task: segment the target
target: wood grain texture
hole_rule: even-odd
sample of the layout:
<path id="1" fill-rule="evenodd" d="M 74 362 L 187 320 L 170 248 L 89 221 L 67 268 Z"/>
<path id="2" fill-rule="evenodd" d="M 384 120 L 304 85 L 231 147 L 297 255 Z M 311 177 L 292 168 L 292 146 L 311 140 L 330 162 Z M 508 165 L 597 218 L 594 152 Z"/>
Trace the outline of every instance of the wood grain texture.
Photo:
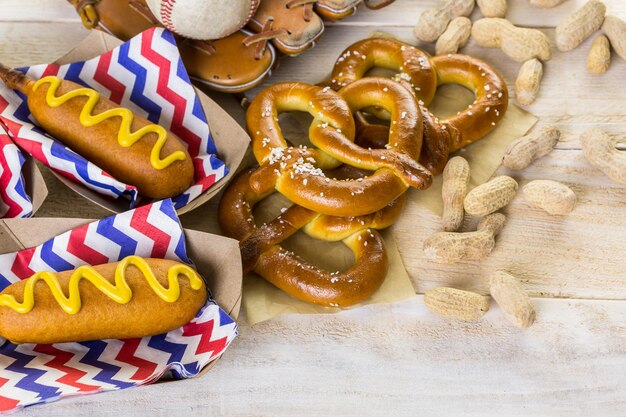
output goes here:
<path id="1" fill-rule="evenodd" d="M 555 123 L 564 132 L 556 151 L 521 172 L 498 171 L 515 177 L 522 185 L 533 179 L 556 179 L 572 187 L 580 200 L 571 215 L 554 218 L 526 203 L 520 194 L 505 211 L 509 218 L 493 253 L 485 262 L 446 266 L 425 262 L 420 247 L 426 236 L 440 227 L 440 218 L 410 202 L 394 231 L 408 271 L 419 293 L 438 284 L 486 292 L 488 273 L 501 267 L 518 274 L 535 299 L 538 321 L 526 331 L 511 327 L 493 302 L 484 320 L 474 323 L 454 322 L 435 316 L 424 308 L 421 295 L 397 305 L 378 305 L 330 316 L 286 316 L 250 328 L 241 320 L 241 334 L 220 362 L 202 378 L 67 400 L 22 411 L 23 416 L 167 416 L 184 414 L 194 416 L 392 415 L 397 416 L 529 416 L 626 416 L 626 264 L 624 236 L 626 229 L 626 187 L 612 183 L 583 159 L 577 137 L 586 127 L 597 126 L 626 138 L 626 62 L 615 57 L 606 75 L 592 76 L 585 69 L 589 41 L 567 54 L 554 50 L 554 57 L 546 66 L 539 98 L 528 110 L 541 117 L 540 124 Z M 63 0 L 0 0 L 0 62 L 15 66 L 52 61 L 87 35 L 71 7 Z M 438 0 L 397 0 L 391 7 L 377 12 L 361 9 L 357 15 L 328 27 L 316 48 L 296 58 L 285 58 L 266 85 L 295 79 L 314 83 L 324 78 L 342 49 L 379 28 L 415 43 L 411 31 L 421 12 Z M 43 169 L 51 193 L 38 215 L 64 217 L 102 217 L 108 213 L 73 193 Z M 509 0 L 509 18 L 517 24 L 541 27 L 554 40 L 553 26 L 567 13 L 585 1 L 571 0 L 552 10 L 533 9 L 526 0 Z M 520 67 L 497 50 L 478 48 L 472 41 L 462 50 L 496 65 L 511 88 Z M 216 232 L 216 200 L 182 217 L 185 227 Z M 609 12 L 626 19 L 626 1 L 605 0 Z M 419 44 L 432 53 L 435 44 Z M 476 220 L 468 219 L 464 227 L 471 228 Z"/>
<path id="2" fill-rule="evenodd" d="M 334 315 L 287 316 L 249 328 L 243 324 L 241 335 L 217 365 L 201 378 L 73 399 L 24 410 L 22 416 L 125 415 L 161 417 L 184 414 L 188 416 L 364 416 L 530 416 L 622 416 L 626 408 L 626 302 L 534 299 L 538 319 L 532 327 L 522 330 L 509 325 L 496 305 L 478 322 L 453 321 L 435 315 L 424 307 L 422 295 L 395 305 L 378 305 Z"/>
<path id="3" fill-rule="evenodd" d="M 416 24 L 421 13 L 425 10 L 439 4 L 439 0 L 396 0 L 394 4 L 383 9 L 374 11 L 361 6 L 356 14 L 338 22 L 325 24 L 328 26 L 366 26 L 370 27 L 389 26 L 412 26 Z M 3 13 L 0 17 L 0 21 L 34 22 L 80 22 L 79 18 L 72 7 L 66 0 L 2 0 Z M 587 0 L 568 0 L 559 6 L 551 9 L 543 9 L 532 7 L 527 0 L 508 0 L 508 6 L 507 18 L 517 25 L 533 27 L 555 27 L 564 15 L 573 11 L 582 6 Z M 626 15 L 626 3 L 620 0 L 604 0 L 609 14 Z M 480 10 L 476 8 L 471 19 L 481 18 Z"/>
<path id="4" fill-rule="evenodd" d="M 624 241 L 625 220 L 616 215 L 626 208 L 626 187 L 611 183 L 604 175 L 590 166 L 579 150 L 555 150 L 520 173 L 502 168 L 496 173 L 514 176 L 521 187 L 533 179 L 550 179 L 560 181 L 571 187 L 577 195 L 578 201 L 574 211 L 565 216 L 552 216 L 528 203 L 521 193 L 502 211 L 508 217 L 504 229 L 497 237 L 495 250 L 483 261 L 466 261 L 451 265 L 436 264 L 427 260 L 422 250 L 422 243 L 432 233 L 442 230 L 441 219 L 415 204 L 420 192 L 412 192 L 403 215 L 393 227 L 400 252 L 417 291 L 421 293 L 430 288 L 440 286 L 452 286 L 488 294 L 488 281 L 490 274 L 499 269 L 509 270 L 524 281 L 531 294 L 550 297 L 610 299 L 626 300 L 626 259 L 623 255 L 625 246 Z M 476 220 L 467 215 L 463 230 L 474 230 Z"/>
<path id="5" fill-rule="evenodd" d="M 52 62 L 79 43 L 89 32 L 76 22 L 60 23 L 6 22 L 0 21 L 0 61 L 5 65 L 14 67 Z"/>
<path id="6" fill-rule="evenodd" d="M 18 0 L 2 0 L 2 13 L 0 16 L 0 21 L 27 22 L 40 22 L 44 23 L 57 22 L 80 22 L 80 18 L 67 0 L 30 0 L 26 1 Z"/>
<path id="7" fill-rule="evenodd" d="M 440 0 L 396 0 L 395 3 L 381 10 L 374 11 L 361 7 L 355 15 L 333 24 L 336 25 L 377 27 L 382 26 L 413 26 L 418 22 L 420 14 L 425 10 L 440 5 Z M 528 27 L 555 27 L 565 15 L 574 11 L 585 4 L 586 0 L 568 0 L 553 9 L 542 9 L 531 6 L 528 0 L 507 0 L 508 8 L 506 18 L 517 25 Z M 626 3 L 619 0 L 602 0 L 607 6 L 607 12 L 611 14 L 622 15 L 626 13 Z M 480 10 L 477 6 L 470 18 L 474 20 L 482 17 Z"/>

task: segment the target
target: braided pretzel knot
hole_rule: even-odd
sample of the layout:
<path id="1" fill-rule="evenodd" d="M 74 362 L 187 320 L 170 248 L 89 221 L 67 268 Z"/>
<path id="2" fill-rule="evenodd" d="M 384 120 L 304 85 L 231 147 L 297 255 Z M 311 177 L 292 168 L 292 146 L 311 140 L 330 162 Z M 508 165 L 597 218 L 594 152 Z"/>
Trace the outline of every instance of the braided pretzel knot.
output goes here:
<path id="1" fill-rule="evenodd" d="M 420 162 L 436 176 L 442 171 L 447 161 L 447 155 L 478 140 L 492 131 L 504 116 L 508 105 L 508 90 L 502 77 L 491 67 L 481 60 L 462 54 L 454 54 L 430 57 L 424 52 L 415 47 L 393 39 L 372 38 L 360 41 L 348 47 L 337 60 L 331 76 L 330 87 L 345 86 L 364 77 L 367 71 L 374 67 L 382 67 L 399 71 L 395 78 L 413 92 L 421 107 L 424 124 L 424 142 Z M 438 86 L 450 83 L 459 84 L 474 92 L 476 100 L 466 109 L 451 117 L 438 119 L 426 108 L 431 102 Z M 379 143 L 384 136 L 386 128 L 369 124 L 363 117 L 357 117 L 357 127 L 364 140 L 373 144 Z M 374 109 L 367 109 L 380 118 L 389 118 L 385 114 Z"/>
<path id="2" fill-rule="evenodd" d="M 381 78 L 366 78 L 350 84 L 338 93 L 329 88 L 297 83 L 285 83 L 274 85 L 261 92 L 252 102 L 247 113 L 248 129 L 252 137 L 252 146 L 255 157 L 262 166 L 250 176 L 251 185 L 258 194 L 266 194 L 273 187 L 293 202 L 316 212 L 337 216 L 358 216 L 372 213 L 385 207 L 412 186 L 419 189 L 424 189 L 431 185 L 432 179 L 430 172 L 418 163 L 421 148 L 422 122 L 417 104 L 409 91 L 393 81 Z M 387 143 L 383 149 L 366 149 L 355 143 L 355 128 L 352 113 L 375 104 L 389 112 L 393 128 L 389 132 Z M 311 149 L 304 159 L 296 148 L 290 148 L 282 135 L 278 121 L 278 114 L 288 110 L 306 111 L 314 117 L 309 130 L 310 141 L 319 149 Z M 335 168 L 340 162 L 374 172 L 365 178 L 342 180 L 334 180 L 325 175 L 322 169 Z"/>
<path id="3" fill-rule="evenodd" d="M 385 205 L 346 217 L 323 214 L 295 203 L 269 223 L 257 227 L 252 213 L 254 204 L 280 189 L 281 174 L 307 189 L 312 173 L 323 178 L 322 191 L 314 196 L 321 201 L 341 187 L 358 185 L 368 192 L 370 201 L 375 201 L 380 189 L 366 185 L 380 171 L 393 172 L 385 163 L 373 174 L 366 169 L 377 169 L 376 158 L 365 153 L 378 155 L 380 161 L 410 160 L 419 156 L 421 144 L 421 123 L 417 106 L 407 90 L 390 80 L 367 79 L 354 84 L 352 88 L 338 94 L 327 88 L 292 83 L 272 87 L 259 94 L 248 110 L 248 126 L 253 138 L 253 151 L 261 166 L 240 174 L 226 190 L 220 202 L 219 220 L 223 233 L 239 240 L 245 272 L 254 271 L 279 288 L 302 300 L 328 306 L 348 306 L 369 297 L 383 282 L 388 268 L 383 239 L 374 229 L 388 228 L 399 216 L 404 204 L 406 186 Z M 346 271 L 331 273 L 321 270 L 281 247 L 280 243 L 300 229 L 312 237 L 328 241 L 342 240 L 354 253 L 356 263 Z M 388 149 L 366 150 L 354 143 L 354 126 L 351 112 L 373 104 L 381 104 L 392 116 L 396 127 L 389 132 Z M 310 112 L 314 119 L 309 131 L 310 140 L 321 149 L 290 147 L 282 135 L 278 123 L 278 113 L 291 109 Z M 330 201 L 350 207 L 364 191 Z M 339 163 L 349 161 L 361 166 L 343 165 L 331 170 Z M 416 166 L 420 175 L 424 170 L 412 160 L 410 167 Z M 326 173 L 315 167 L 314 163 L 325 167 Z M 357 156 L 347 156 L 346 152 L 355 150 Z M 344 210 L 334 210 L 343 216 Z"/>
<path id="4" fill-rule="evenodd" d="M 388 263 L 383 239 L 374 229 L 383 229 L 393 224 L 401 212 L 405 197 L 399 198 L 382 210 L 370 215 L 346 218 L 323 215 L 295 204 L 287 208 L 275 219 L 261 226 L 257 226 L 253 214 L 254 205 L 275 191 L 271 186 L 268 194 L 258 194 L 251 185 L 251 177 L 255 169 L 240 174 L 227 189 L 220 202 L 218 218 L 222 231 L 227 235 L 239 240 L 244 272 L 254 271 L 282 290 L 302 300 L 327 306 L 348 306 L 366 299 L 380 287 L 387 273 Z M 343 272 L 328 272 L 314 266 L 282 247 L 280 243 L 301 229 L 310 236 L 329 241 L 340 240 L 354 252 L 355 264 Z M 311 154 L 308 149 L 298 149 L 303 158 Z"/>

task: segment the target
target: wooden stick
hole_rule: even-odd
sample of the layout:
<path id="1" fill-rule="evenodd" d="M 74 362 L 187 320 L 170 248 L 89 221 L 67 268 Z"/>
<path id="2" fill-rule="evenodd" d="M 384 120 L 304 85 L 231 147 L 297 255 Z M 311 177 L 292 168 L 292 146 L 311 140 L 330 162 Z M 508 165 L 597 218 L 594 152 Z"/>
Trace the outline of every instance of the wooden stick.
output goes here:
<path id="1" fill-rule="evenodd" d="M 0 63 L 0 79 L 10 88 L 21 92 L 26 94 L 26 87 L 32 80 L 21 72 L 14 69 L 9 68 Z"/>

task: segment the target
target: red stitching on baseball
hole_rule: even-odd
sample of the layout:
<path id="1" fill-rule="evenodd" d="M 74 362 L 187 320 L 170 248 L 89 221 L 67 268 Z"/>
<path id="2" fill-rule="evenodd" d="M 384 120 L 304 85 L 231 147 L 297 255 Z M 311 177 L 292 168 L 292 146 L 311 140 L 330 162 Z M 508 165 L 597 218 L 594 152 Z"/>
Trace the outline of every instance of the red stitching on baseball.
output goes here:
<path id="1" fill-rule="evenodd" d="M 171 13 L 176 2 L 176 0 L 162 0 L 160 9 L 160 13 L 161 19 L 165 27 L 169 30 L 175 32 L 175 29 L 171 19 Z"/>
<path id="2" fill-rule="evenodd" d="M 250 9 L 248 14 L 246 22 L 245 21 L 244 25 L 253 17 L 256 12 L 256 8 L 257 9 L 260 2 L 260 0 L 252 0 L 251 3 Z"/>
<path id="3" fill-rule="evenodd" d="M 163 24 L 167 29 L 171 31 L 176 32 L 176 31 L 171 19 L 171 14 L 175 5 L 176 0 L 162 0 L 160 8 L 160 16 Z M 261 0 L 251 0 L 251 6 L 247 18 L 240 27 L 240 29 L 253 17 L 259 4 Z"/>

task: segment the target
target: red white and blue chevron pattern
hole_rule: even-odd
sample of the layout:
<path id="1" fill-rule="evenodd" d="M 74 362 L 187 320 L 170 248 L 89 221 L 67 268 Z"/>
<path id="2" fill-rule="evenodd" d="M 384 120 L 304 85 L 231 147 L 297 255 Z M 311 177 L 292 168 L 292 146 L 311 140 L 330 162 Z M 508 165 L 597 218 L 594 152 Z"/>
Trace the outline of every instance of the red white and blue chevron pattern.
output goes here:
<path id="1" fill-rule="evenodd" d="M 237 335 L 237 324 L 210 298 L 194 319 L 183 327 L 157 336 L 123 340 L 103 340 L 81 343 L 67 343 L 50 345 L 14 344 L 0 338 L 0 412 L 51 401 L 70 396 L 122 389 L 154 382 L 167 372 L 177 378 L 194 377 L 208 364 L 221 355 Z M 0 290 L 20 279 L 24 279 L 41 270 L 64 271 L 85 264 L 97 264 L 117 261 L 128 255 L 165 258 L 191 263 L 186 254 L 184 235 L 170 199 L 145 206 L 73 229 L 36 247 L 0 256 Z"/>
<path id="2" fill-rule="evenodd" d="M 53 65 L 39 65 L 21 69 L 34 79 L 49 75 L 55 75 L 95 89 L 104 96 L 146 118 L 165 127 L 184 141 L 193 159 L 195 170 L 195 182 L 187 191 L 173 199 L 176 208 L 183 207 L 202 193 L 227 174 L 228 169 L 218 156 L 203 109 L 181 60 L 173 35 L 167 30 L 160 28 L 151 28 L 116 48 L 90 60 L 61 66 Z M 91 189 L 111 198 L 128 197 L 133 208 L 138 198 L 135 187 L 122 183 L 49 136 L 35 125 L 23 95 L 7 88 L 3 83 L 0 87 L 0 122 L 14 142 L 23 150 L 60 174 Z"/>
<path id="3" fill-rule="evenodd" d="M 24 157 L 16 146 L 5 132 L 0 126 L 0 218 L 13 218 L 30 217 L 32 213 L 32 204 L 30 199 L 26 192 L 24 178 L 22 174 L 22 167 L 24 163 Z"/>

